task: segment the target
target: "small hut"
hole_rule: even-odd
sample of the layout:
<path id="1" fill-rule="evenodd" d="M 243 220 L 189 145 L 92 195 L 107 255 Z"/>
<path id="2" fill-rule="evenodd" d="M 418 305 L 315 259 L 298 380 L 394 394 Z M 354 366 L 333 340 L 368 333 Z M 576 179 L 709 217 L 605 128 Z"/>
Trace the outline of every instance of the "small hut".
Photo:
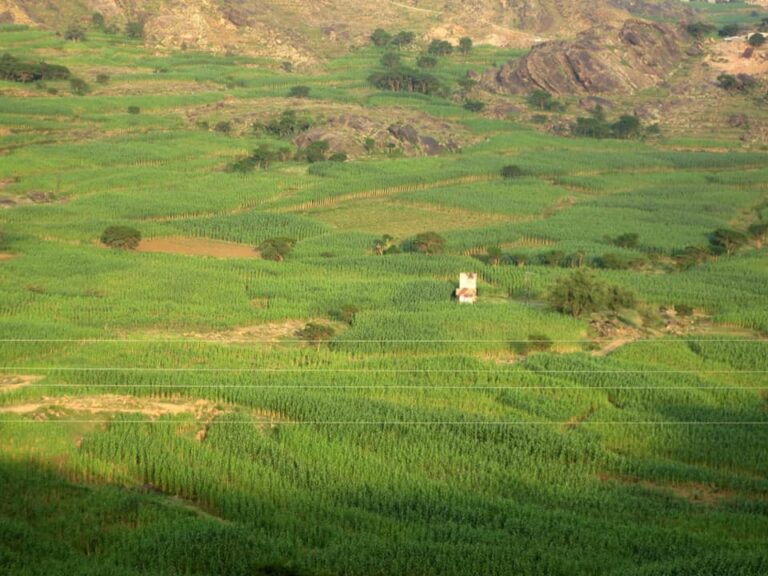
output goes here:
<path id="1" fill-rule="evenodd" d="M 477 300 L 477 273 L 460 273 L 460 283 L 459 288 L 456 289 L 455 294 L 456 297 L 460 303 L 475 303 Z"/>

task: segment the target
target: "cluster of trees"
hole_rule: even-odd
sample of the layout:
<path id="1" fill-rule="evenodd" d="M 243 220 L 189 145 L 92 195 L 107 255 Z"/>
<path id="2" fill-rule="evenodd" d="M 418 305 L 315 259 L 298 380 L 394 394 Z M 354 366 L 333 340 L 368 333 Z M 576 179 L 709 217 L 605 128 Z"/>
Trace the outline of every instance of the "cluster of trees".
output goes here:
<path id="1" fill-rule="evenodd" d="M 415 39 L 415 33 L 408 31 L 401 31 L 393 35 L 382 28 L 378 28 L 371 34 L 370 39 L 373 44 L 378 47 L 382 47 L 391 46 L 399 48 L 412 44 Z"/>
<path id="2" fill-rule="evenodd" d="M 91 23 L 93 27 L 107 34 L 116 34 L 120 32 L 120 28 L 115 23 L 108 24 L 103 14 L 99 12 L 93 12 L 91 19 Z M 140 20 L 127 21 L 123 30 L 126 36 L 133 39 L 143 39 L 145 35 L 144 22 Z M 70 30 L 79 28 L 76 26 L 71 26 Z M 84 32 L 82 36 L 79 40 L 85 40 Z"/>
<path id="3" fill-rule="evenodd" d="M 273 118 L 264 124 L 260 123 L 253 123 L 253 129 L 255 133 L 265 133 L 280 138 L 291 138 L 309 129 L 312 125 L 312 119 L 306 116 L 301 116 L 294 110 L 289 109 L 282 112 L 280 116 Z"/>
<path id="4" fill-rule="evenodd" d="M 341 151 L 329 155 L 329 145 L 327 141 L 321 140 L 316 140 L 294 153 L 290 147 L 284 146 L 277 148 L 267 143 L 262 143 L 249 155 L 239 159 L 228 166 L 228 170 L 232 172 L 247 173 L 257 168 L 267 170 L 274 162 L 287 161 L 291 159 L 302 160 L 311 163 L 326 161 L 343 162 L 347 160 L 347 155 Z"/>
<path id="5" fill-rule="evenodd" d="M 236 161 L 230 165 L 230 171 L 244 173 L 253 171 L 256 167 L 267 170 L 274 161 L 286 161 L 291 157 L 292 153 L 291 149 L 287 147 L 275 148 L 271 145 L 262 143 L 249 155 Z"/>
<path id="6" fill-rule="evenodd" d="M 444 253 L 446 240 L 440 235 L 432 231 L 421 233 L 416 235 L 403 241 L 399 245 L 395 243 L 395 238 L 387 234 L 378 239 L 373 242 L 373 253 L 379 256 L 397 254 L 404 252 L 434 255 Z"/>
<path id="7" fill-rule="evenodd" d="M 439 80 L 430 74 L 411 68 L 402 64 L 400 54 L 396 52 L 385 52 L 381 58 L 381 63 L 385 70 L 373 73 L 368 79 L 371 84 L 380 89 L 385 90 L 403 92 L 413 92 L 425 94 L 437 94 L 445 91 Z M 452 54 L 455 49 L 466 55 L 471 51 L 473 44 L 471 38 L 465 37 L 460 39 L 458 47 L 445 40 L 434 40 L 427 46 L 426 53 L 418 56 L 416 60 L 417 67 L 423 69 L 432 69 L 438 64 L 438 57 Z M 400 48 L 413 44 L 415 37 L 411 32 L 402 31 L 394 35 L 390 34 L 386 30 L 379 28 L 374 31 L 371 36 L 371 42 L 378 47 L 395 47 Z M 468 110 L 477 111 L 483 109 L 483 104 L 477 101 L 468 101 L 465 106 Z"/>
<path id="8" fill-rule="evenodd" d="M 429 74 L 413 69 L 401 66 L 394 69 L 380 72 L 376 72 L 369 76 L 368 81 L 378 89 L 401 92 L 412 92 L 430 95 L 439 93 L 443 91 L 443 87 L 437 78 Z"/>
<path id="9" fill-rule="evenodd" d="M 571 127 L 571 134 L 578 136 L 596 138 L 600 139 L 605 138 L 630 139 L 642 137 L 643 133 L 643 127 L 638 117 L 631 115 L 621 115 L 618 120 L 611 122 L 607 120 L 604 110 L 601 105 L 597 105 L 587 117 L 578 117 L 575 122 Z"/>
<path id="10" fill-rule="evenodd" d="M 585 314 L 600 313 L 615 313 L 625 309 L 633 309 L 639 304 L 639 300 L 633 291 L 618 285 L 606 283 L 587 271 L 578 270 L 567 276 L 557 279 L 549 291 L 547 298 L 550 305 L 559 312 L 578 318 Z"/>
<path id="11" fill-rule="evenodd" d="M 49 64 L 45 62 L 31 62 L 18 59 L 5 52 L 0 58 L 0 79 L 18 82 L 26 83 L 50 80 L 65 80 L 71 78 L 71 72 L 64 66 Z"/>

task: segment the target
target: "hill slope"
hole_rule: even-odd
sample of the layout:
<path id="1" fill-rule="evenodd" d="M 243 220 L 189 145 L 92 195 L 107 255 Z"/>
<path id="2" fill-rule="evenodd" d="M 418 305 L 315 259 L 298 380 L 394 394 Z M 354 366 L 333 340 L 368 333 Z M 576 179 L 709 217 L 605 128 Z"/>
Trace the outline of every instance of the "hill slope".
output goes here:
<path id="1" fill-rule="evenodd" d="M 231 51 L 303 61 L 364 41 L 373 29 L 380 27 L 413 30 L 426 38 L 456 39 L 463 35 L 472 36 L 476 42 L 504 46 L 528 46 L 543 38 L 566 37 L 599 24 L 623 22 L 636 8 L 657 5 L 649 2 L 635 2 L 624 8 L 620 0 L 599 0 L 587 4 L 579 0 L 522 0 L 503 2 L 496 0 L 386 0 L 381 2 L 369 0 L 321 0 L 312 3 L 271 0 L 256 3 L 243 0 L 188 0 L 184 2 L 137 0 L 0 0 L 0 21 L 33 24 L 61 30 L 74 22 L 88 23 L 93 12 L 100 12 L 108 22 L 122 26 L 128 19 L 145 21 L 148 44 L 163 47 L 186 47 L 222 51 Z"/>

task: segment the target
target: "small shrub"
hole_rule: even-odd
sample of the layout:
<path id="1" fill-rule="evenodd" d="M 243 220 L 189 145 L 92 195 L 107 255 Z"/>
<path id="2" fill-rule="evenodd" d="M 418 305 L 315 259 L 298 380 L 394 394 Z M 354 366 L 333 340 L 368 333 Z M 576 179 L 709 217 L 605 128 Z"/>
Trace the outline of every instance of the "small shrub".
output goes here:
<path id="1" fill-rule="evenodd" d="M 680 303 L 674 305 L 674 309 L 677 315 L 681 317 L 688 317 L 693 315 L 694 309 L 689 305 Z"/>
<path id="2" fill-rule="evenodd" d="M 125 27 L 125 33 L 129 38 L 134 39 L 143 39 L 145 34 L 144 27 L 144 23 L 140 21 L 133 21 L 127 23 Z"/>
<path id="3" fill-rule="evenodd" d="M 280 237 L 266 240 L 259 245 L 258 250 L 262 258 L 278 262 L 283 262 L 293 249 L 296 243 L 296 239 Z"/>
<path id="4" fill-rule="evenodd" d="M 232 126 L 231 122 L 227 121 L 219 121 L 214 126 L 214 131 L 219 133 L 228 134 L 232 132 Z"/>
<path id="5" fill-rule="evenodd" d="M 516 165 L 507 165 L 502 168 L 500 172 L 501 176 L 505 179 L 511 179 L 518 178 L 524 175 L 524 170 Z"/>
<path id="6" fill-rule="evenodd" d="M 309 96 L 310 92 L 310 87 L 302 85 L 294 86 L 290 88 L 288 95 L 289 97 L 298 98 L 305 98 Z"/>
<path id="7" fill-rule="evenodd" d="M 432 69 L 437 65 L 437 59 L 432 56 L 424 55 L 417 58 L 417 66 L 421 68 Z"/>
<path id="8" fill-rule="evenodd" d="M 766 38 L 763 34 L 758 32 L 750 36 L 748 43 L 751 45 L 749 46 L 758 47 L 762 46 L 766 42 Z"/>
<path id="9" fill-rule="evenodd" d="M 346 162 L 348 158 L 346 153 L 342 152 L 336 152 L 329 157 L 328 160 L 332 162 Z"/>
<path id="10" fill-rule="evenodd" d="M 135 115 L 137 115 L 141 113 L 140 107 L 136 106 L 129 106 L 127 109 L 128 114 Z"/>
<path id="11" fill-rule="evenodd" d="M 96 82 L 103 85 L 108 83 L 110 79 L 109 75 L 105 73 L 100 73 L 96 75 Z"/>
<path id="12" fill-rule="evenodd" d="M 391 42 L 392 36 L 382 28 L 378 28 L 371 34 L 370 38 L 371 42 L 376 46 L 380 47 L 385 46 Z"/>
<path id="13" fill-rule="evenodd" d="M 453 45 L 449 41 L 435 39 L 428 45 L 428 53 L 437 56 L 443 56 L 452 54 L 454 49 Z"/>
<path id="14" fill-rule="evenodd" d="M 70 78 L 70 88 L 73 94 L 80 96 L 84 96 L 90 91 L 90 87 L 87 82 L 79 78 Z"/>
<path id="15" fill-rule="evenodd" d="M 472 112 L 480 112 L 485 108 L 485 104 L 483 102 L 476 100 L 468 100 L 464 103 L 463 108 Z"/>
<path id="16" fill-rule="evenodd" d="M 299 330 L 296 335 L 303 340 L 316 345 L 319 347 L 322 342 L 329 340 L 335 335 L 335 330 L 333 327 L 320 323 L 310 322 L 305 325 L 303 329 Z"/>
<path id="17" fill-rule="evenodd" d="M 85 31 L 77 25 L 72 25 L 65 31 L 64 36 L 65 40 L 70 41 L 77 42 L 86 41 L 86 36 Z"/>
<path id="18" fill-rule="evenodd" d="M 113 248 L 129 250 L 133 250 L 137 248 L 141 241 L 142 237 L 140 231 L 128 226 L 117 225 L 106 228 L 101 235 L 100 239 L 103 244 Z"/>

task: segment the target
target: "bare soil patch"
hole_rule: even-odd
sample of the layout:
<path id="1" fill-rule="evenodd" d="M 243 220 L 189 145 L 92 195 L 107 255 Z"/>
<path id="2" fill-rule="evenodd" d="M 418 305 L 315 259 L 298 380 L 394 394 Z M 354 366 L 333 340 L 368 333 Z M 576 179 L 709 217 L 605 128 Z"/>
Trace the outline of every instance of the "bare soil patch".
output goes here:
<path id="1" fill-rule="evenodd" d="M 4 261 L 9 260 L 15 257 L 17 255 L 10 253 L 4 252 L 0 252 L 0 261 Z"/>
<path id="2" fill-rule="evenodd" d="M 195 256 L 204 256 L 224 259 L 229 258 L 260 258 L 259 253 L 252 246 L 203 238 L 175 237 L 165 237 L 163 238 L 154 238 L 142 240 L 136 251 L 140 252 L 177 254 Z"/>
<path id="3" fill-rule="evenodd" d="M 44 396 L 38 401 L 6 406 L 0 406 L 0 413 L 9 413 L 22 415 L 33 414 L 35 418 L 43 420 L 49 417 L 59 417 L 64 415 L 68 412 L 84 412 L 92 414 L 111 413 L 138 413 L 154 418 L 167 414 L 177 415 L 185 413 L 192 414 L 198 419 L 210 419 L 227 411 L 216 407 L 215 403 L 205 400 L 187 400 L 177 399 L 163 400 L 130 396 L 126 395 L 106 394 L 102 395 L 77 397 L 70 396 L 50 397 Z"/>
<path id="4" fill-rule="evenodd" d="M 608 474 L 600 474 L 599 479 L 604 482 L 612 482 L 624 485 L 636 485 L 651 491 L 671 494 L 688 502 L 709 505 L 716 505 L 724 501 L 734 498 L 737 494 L 732 491 L 715 485 L 696 482 L 662 482 L 646 480 L 629 476 L 620 476 Z M 755 499 L 764 499 L 765 495 L 755 494 L 748 494 L 748 497 Z"/>
<path id="5" fill-rule="evenodd" d="M 0 393 L 14 391 L 28 386 L 43 379 L 43 376 L 35 375 L 14 375 L 4 374 L 0 376 Z"/>
<path id="6" fill-rule="evenodd" d="M 341 324 L 334 323 L 322 318 L 318 319 L 291 319 L 279 322 L 272 322 L 235 328 L 227 331 L 185 333 L 183 337 L 196 338 L 226 342 L 271 341 L 277 342 L 285 338 L 294 337 L 297 331 L 303 329 L 308 322 L 317 322 L 325 324 L 333 324 L 337 331 Z"/>
<path id="7" fill-rule="evenodd" d="M 764 48 L 755 48 L 750 52 L 748 51 L 749 45 L 746 40 L 735 40 L 731 41 L 719 41 L 713 47 L 708 62 L 716 70 L 731 74 L 738 74 L 743 73 L 755 75 L 763 75 L 768 74 L 768 51 Z"/>

